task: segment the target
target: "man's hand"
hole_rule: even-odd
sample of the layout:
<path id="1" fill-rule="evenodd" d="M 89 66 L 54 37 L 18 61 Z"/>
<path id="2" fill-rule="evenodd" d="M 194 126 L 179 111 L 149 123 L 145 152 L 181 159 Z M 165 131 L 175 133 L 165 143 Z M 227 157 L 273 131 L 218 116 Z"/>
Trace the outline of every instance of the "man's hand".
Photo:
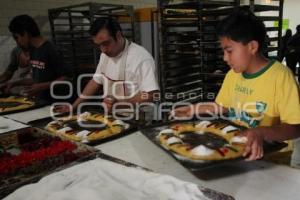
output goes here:
<path id="1" fill-rule="evenodd" d="M 61 113 L 67 113 L 71 112 L 72 108 L 70 106 L 66 105 L 56 105 L 53 110 L 54 112 Z"/>
<path id="2" fill-rule="evenodd" d="M 114 98 L 110 96 L 106 97 L 103 99 L 104 107 L 105 105 L 108 112 L 109 113 L 113 112 L 112 111 L 112 108 L 115 102 L 116 104 L 117 100 Z"/>
<path id="3" fill-rule="evenodd" d="M 24 91 L 24 95 L 25 94 L 28 96 L 35 96 L 42 91 L 46 89 L 45 88 L 43 84 L 41 83 L 37 83 L 33 84 L 31 86 L 25 87 Z"/>
<path id="4" fill-rule="evenodd" d="M 192 105 L 188 105 L 190 106 L 185 106 L 177 108 L 171 111 L 171 116 L 174 117 L 193 117 L 194 113 L 195 115 L 195 109 L 194 111 L 195 107 Z"/>
<path id="5" fill-rule="evenodd" d="M 248 156 L 248 159 L 247 157 L 246 161 L 250 161 L 260 159 L 262 158 L 264 154 L 263 147 L 263 143 L 264 139 L 263 130 L 262 128 L 255 128 L 253 129 L 249 129 L 243 132 L 247 138 L 246 148 L 244 153 L 243 155 L 244 157 Z"/>
<path id="6" fill-rule="evenodd" d="M 12 83 L 7 83 L 0 86 L 0 92 L 1 90 L 4 94 L 8 94 L 12 91 L 11 90 L 14 86 L 14 84 Z"/>

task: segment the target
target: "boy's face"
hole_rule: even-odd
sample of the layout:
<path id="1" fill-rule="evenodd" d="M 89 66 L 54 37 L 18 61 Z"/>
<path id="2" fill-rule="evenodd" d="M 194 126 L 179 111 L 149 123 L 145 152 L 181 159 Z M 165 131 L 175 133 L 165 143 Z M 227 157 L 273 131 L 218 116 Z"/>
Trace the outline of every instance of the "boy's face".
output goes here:
<path id="1" fill-rule="evenodd" d="M 237 42 L 227 37 L 221 37 L 220 40 L 222 48 L 224 52 L 223 60 L 230 66 L 230 68 L 234 70 L 234 72 L 239 73 L 246 72 L 251 63 L 251 61 L 256 52 L 256 51 L 253 50 L 253 46 L 251 42 L 247 44 L 244 44 L 240 42 Z"/>

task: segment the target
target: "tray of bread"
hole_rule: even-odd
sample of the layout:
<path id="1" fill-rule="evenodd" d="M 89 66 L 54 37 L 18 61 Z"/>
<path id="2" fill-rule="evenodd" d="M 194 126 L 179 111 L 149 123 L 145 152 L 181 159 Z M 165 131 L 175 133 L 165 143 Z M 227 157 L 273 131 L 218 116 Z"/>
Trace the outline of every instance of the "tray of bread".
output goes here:
<path id="1" fill-rule="evenodd" d="M 117 119 L 111 116 L 103 114 L 102 112 L 92 111 L 83 111 L 85 112 L 71 114 L 67 113 L 63 114 L 54 117 L 49 117 L 29 122 L 33 126 L 45 129 L 54 135 L 73 141 L 91 144 L 97 144 L 121 137 L 132 132 L 135 128 L 135 126 L 121 120 Z"/>
<path id="2" fill-rule="evenodd" d="M 0 115 L 12 114 L 13 113 L 21 112 L 34 109 L 47 105 L 47 102 L 43 101 L 44 100 L 39 100 L 27 97 L 16 95 L 0 95 Z"/>

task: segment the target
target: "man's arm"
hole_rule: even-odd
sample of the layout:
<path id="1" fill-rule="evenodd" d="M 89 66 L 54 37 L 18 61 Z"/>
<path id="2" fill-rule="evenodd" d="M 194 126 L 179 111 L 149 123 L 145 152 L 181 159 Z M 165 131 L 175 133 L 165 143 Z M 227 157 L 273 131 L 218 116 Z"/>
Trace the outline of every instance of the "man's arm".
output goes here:
<path id="1" fill-rule="evenodd" d="M 32 79 L 31 80 L 31 84 L 27 84 L 31 86 L 27 88 L 24 92 L 28 95 L 30 96 L 35 95 L 40 92 L 42 91 L 50 88 L 51 84 L 55 82 L 55 81 L 59 81 L 68 80 L 68 78 L 64 76 L 62 76 L 53 81 L 37 83 L 34 83 Z M 21 81 L 23 81 L 22 79 Z"/>
<path id="2" fill-rule="evenodd" d="M 97 83 L 97 82 L 92 79 L 91 79 L 85 87 L 81 95 L 77 98 L 73 104 L 73 108 L 77 108 L 77 107 L 80 103 L 85 101 L 88 97 L 93 95 L 100 89 L 101 85 Z"/>
<path id="3" fill-rule="evenodd" d="M 211 114 L 215 115 L 227 113 L 228 111 L 228 109 L 222 106 L 221 106 L 214 102 L 205 102 L 203 103 L 192 104 L 189 106 L 185 106 L 174 109 L 171 113 L 173 115 L 177 117 L 191 117 L 195 115 L 207 114 Z"/>
<path id="4" fill-rule="evenodd" d="M 0 76 L 0 84 L 4 83 L 11 79 L 14 73 L 8 70 L 7 70 L 2 74 Z"/>
<path id="5" fill-rule="evenodd" d="M 131 98 L 122 100 L 118 100 L 118 102 L 125 102 L 133 104 L 140 103 L 149 102 L 153 102 L 153 98 L 154 94 L 158 93 L 160 91 L 156 90 L 153 90 L 155 91 L 145 92 L 141 91 Z"/>
<path id="6" fill-rule="evenodd" d="M 19 62 L 19 56 L 21 52 L 19 48 L 17 47 L 15 47 L 11 52 L 10 57 L 10 61 L 6 69 L 2 75 L 0 75 L 0 84 L 6 82 L 11 79 L 14 73 L 18 68 Z"/>
<path id="7" fill-rule="evenodd" d="M 85 87 L 82 93 L 75 101 L 72 105 L 72 108 L 69 108 L 71 107 L 65 105 L 61 105 L 55 106 L 54 111 L 57 112 L 63 113 L 66 112 L 70 112 L 71 110 L 69 109 L 76 109 L 80 103 L 84 102 L 86 99 L 88 97 L 94 94 L 98 91 L 101 86 L 101 85 L 96 82 L 92 79 L 91 79 Z"/>
<path id="8" fill-rule="evenodd" d="M 105 103 L 106 107 L 107 108 L 109 112 L 111 112 L 113 105 L 113 104 L 117 103 L 121 103 L 118 105 L 118 108 L 126 108 L 127 106 L 127 104 L 123 106 L 121 104 L 122 102 L 132 104 L 132 105 L 144 103 L 149 102 L 153 102 L 154 95 L 160 91 L 156 90 L 152 90 L 154 91 L 147 92 L 143 92 L 143 91 L 138 93 L 134 96 L 133 97 L 128 99 L 118 100 L 113 97 L 109 96 L 109 97 L 104 98 L 103 102 Z"/>

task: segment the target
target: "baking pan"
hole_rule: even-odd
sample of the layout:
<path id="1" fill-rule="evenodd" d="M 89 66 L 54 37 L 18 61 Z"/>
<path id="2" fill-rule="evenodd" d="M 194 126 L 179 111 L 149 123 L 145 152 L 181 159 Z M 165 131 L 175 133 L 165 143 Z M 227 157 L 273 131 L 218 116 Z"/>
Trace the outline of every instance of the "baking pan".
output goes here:
<path id="1" fill-rule="evenodd" d="M 87 142 L 87 144 L 92 145 L 97 145 L 114 140 L 124 136 L 132 133 L 137 130 L 137 125 L 132 122 L 134 121 L 128 121 L 122 120 L 125 122 L 129 124 L 129 128 L 121 133 L 116 135 L 111 136 L 106 138 L 93 141 Z M 31 125 L 31 126 L 40 128 L 46 130 L 45 127 L 49 122 L 53 121 L 53 118 L 51 117 L 47 117 L 42 119 L 34 120 L 27 123 Z M 94 111 L 96 110 L 93 108 L 86 108 L 88 109 L 84 109 L 83 112 L 87 111 L 93 114 L 103 114 L 103 112 L 101 112 L 101 110 Z M 57 115 L 54 117 L 62 117 L 67 116 L 70 114 L 68 113 L 64 113 L 62 114 Z"/>
<path id="2" fill-rule="evenodd" d="M 4 98 L 13 97 L 11 96 L 16 97 L 27 98 L 28 100 L 33 102 L 35 103 L 34 106 L 27 108 L 17 110 L 7 111 L 0 111 L 0 115 L 4 115 L 16 113 L 22 112 L 35 109 L 43 107 L 49 104 L 49 102 L 42 100 L 28 97 L 24 97 L 19 95 L 10 95 L 0 94 L 0 98 Z"/>
<path id="3" fill-rule="evenodd" d="M 183 157 L 162 147 L 158 141 L 157 141 L 156 137 L 159 133 L 161 131 L 170 127 L 170 125 L 181 123 L 197 123 L 201 121 L 199 120 L 188 120 L 186 121 L 176 121 L 158 124 L 153 125 L 152 127 L 140 128 L 140 130 L 148 139 L 168 153 L 173 157 L 180 163 L 185 167 L 191 171 L 195 171 L 204 169 L 218 166 L 222 164 L 235 162 L 236 161 L 240 161 L 244 159 L 243 157 L 238 158 L 234 159 L 218 161 L 194 161 Z M 264 142 L 264 150 L 265 154 L 271 153 L 282 149 L 287 146 L 287 144 L 283 142 L 282 143 L 276 142 L 270 143 Z M 229 125 L 233 125 L 237 127 L 241 130 L 245 130 L 246 128 L 232 123 L 232 122 L 221 119 L 216 119 L 218 120 L 213 120 L 211 121 L 225 122 L 229 124 Z"/>

